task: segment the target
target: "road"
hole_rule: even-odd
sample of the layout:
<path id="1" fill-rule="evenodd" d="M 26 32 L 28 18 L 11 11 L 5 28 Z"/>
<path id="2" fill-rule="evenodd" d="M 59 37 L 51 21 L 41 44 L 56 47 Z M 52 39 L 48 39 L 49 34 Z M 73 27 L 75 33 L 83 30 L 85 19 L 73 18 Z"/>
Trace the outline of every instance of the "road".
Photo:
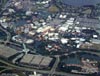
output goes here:
<path id="1" fill-rule="evenodd" d="M 35 71 L 39 73 L 46 74 L 48 74 L 52 71 L 48 70 L 40 70 L 29 68 L 25 67 L 21 67 L 14 64 L 12 64 L 3 60 L 0 60 L 0 62 L 1 62 L 9 66 L 14 69 L 25 71 L 30 71 L 34 72 Z M 69 74 L 70 73 L 59 72 L 55 71 L 54 73 L 55 75 L 68 76 L 83 76 L 81 75 Z"/>
<path id="2" fill-rule="evenodd" d="M 67 73 L 61 72 L 57 72 L 56 69 L 59 62 L 59 56 L 60 55 L 56 56 L 56 60 L 51 70 L 47 71 L 48 70 L 39 70 L 31 68 L 21 67 L 14 64 L 12 64 L 6 61 L 2 60 L 0 60 L 0 62 L 1 62 L 8 65 L 10 67 L 14 69 L 26 71 L 34 71 L 45 74 L 50 74 L 47 76 L 53 76 L 54 74 L 58 75 L 67 76 L 67 75 L 70 76 L 75 76 L 75 75 Z M 100 56 L 100 53 L 93 52 L 87 51 L 82 51 L 85 52 L 96 54 Z M 80 50 L 78 51 L 74 51 L 70 53 L 71 55 L 71 53 L 82 52 Z M 66 52 L 64 55 L 68 55 Z M 83 76 L 81 75 L 76 75 L 79 76 Z"/>
<path id="3" fill-rule="evenodd" d="M 21 57 L 25 54 L 22 53 L 20 54 L 12 60 L 12 63 L 16 63 L 17 60 L 21 58 L 23 58 Z"/>
<path id="4" fill-rule="evenodd" d="M 0 25 L 0 30 L 4 31 L 6 33 L 7 37 L 6 42 L 5 40 L 5 44 L 9 42 L 11 38 L 11 34 L 5 29 L 1 26 L 1 23 Z"/>
<path id="5" fill-rule="evenodd" d="M 0 66 L 0 68 L 4 68 L 4 69 L 0 71 L 0 73 L 4 72 L 4 71 L 12 69 L 11 67 L 7 66 Z"/>
<path id="6" fill-rule="evenodd" d="M 56 60 L 48 76 L 53 76 L 53 75 L 55 72 L 60 60 L 58 55 L 56 58 Z"/>
<path id="7" fill-rule="evenodd" d="M 50 74 L 47 76 L 53 76 L 55 73 L 55 75 L 68 76 L 81 76 L 83 75 L 78 75 L 72 74 L 61 72 L 57 72 L 56 69 L 58 65 L 59 61 L 59 57 L 56 57 L 56 60 L 51 70 L 39 70 L 30 68 L 22 67 L 16 65 L 3 60 L 0 60 L 0 62 L 1 62 L 8 65 L 10 67 L 5 67 L 8 68 L 3 70 L 0 72 L 10 69 L 15 69 L 25 71 L 33 71 L 34 73 L 34 71 L 45 74 Z M 7 34 L 7 38 L 6 41 L 0 41 L 2 42 L 6 43 L 4 44 L 9 43 L 20 46 L 19 44 L 14 43 L 10 42 L 11 36 L 11 34 L 6 30 L 0 26 L 0 29 L 6 33 Z M 4 8 L 5 9 L 11 4 L 8 2 L 7 3 Z M 74 27 L 72 27 L 71 31 L 72 31 Z M 99 53 L 95 53 L 99 55 L 100 55 Z M 72 53 L 76 53 L 77 51 L 76 52 L 72 52 Z M 9 0 L 9 1 L 10 1 L 11 0 Z M 92 52 L 91 51 L 91 53 L 92 53 Z M 94 52 L 93 51 L 93 53 L 94 53 Z M 16 59 L 15 58 L 15 60 L 16 60 Z"/>
<path id="8" fill-rule="evenodd" d="M 10 70 L 13 68 L 6 68 L 2 70 L 1 69 L 0 74 L 5 71 Z"/>
<path id="9" fill-rule="evenodd" d="M 7 37 L 6 42 L 5 40 L 5 44 L 9 42 L 11 38 L 11 34 L 5 29 L 3 28 L 1 24 L 0 25 L 0 29 L 6 33 Z M 6 8 L 7 10 L 7 7 L 11 5 L 11 0 L 8 0 L 4 7 L 3 7 L 1 12 L 0 10 L 0 15 Z"/>
<path id="10" fill-rule="evenodd" d="M 39 70 L 31 68 L 21 67 L 16 65 L 3 60 L 0 60 L 0 62 L 4 63 L 5 64 L 14 69 L 26 71 L 34 71 L 45 74 L 50 74 L 47 76 L 53 76 L 55 73 L 57 75 L 68 76 L 66 75 L 71 76 L 75 76 L 75 75 L 67 73 L 61 72 L 57 72 L 56 69 L 59 62 L 59 56 L 60 55 L 56 56 L 56 60 L 51 70 L 47 71 L 48 70 Z M 96 54 L 100 56 L 100 53 L 92 52 L 86 51 L 82 51 L 85 52 Z M 80 50 L 78 51 L 74 51 L 70 53 L 71 55 L 71 53 L 82 52 Z M 64 55 L 69 55 L 65 53 Z M 76 75 L 79 76 L 83 76 L 81 75 Z"/>

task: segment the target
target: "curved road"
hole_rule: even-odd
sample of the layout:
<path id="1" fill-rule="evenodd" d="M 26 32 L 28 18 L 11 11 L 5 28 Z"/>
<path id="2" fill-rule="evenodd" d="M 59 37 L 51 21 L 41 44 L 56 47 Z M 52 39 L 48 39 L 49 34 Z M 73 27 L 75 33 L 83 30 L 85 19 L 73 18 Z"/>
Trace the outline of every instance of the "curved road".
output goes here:
<path id="1" fill-rule="evenodd" d="M 56 60 L 52 68 L 53 69 L 46 71 L 48 70 L 39 70 L 31 68 L 23 67 L 18 66 L 16 65 L 3 60 L 0 60 L 0 62 L 1 62 L 7 65 L 13 69 L 16 69 L 26 71 L 34 71 L 45 74 L 50 74 L 48 76 L 58 75 L 67 76 L 81 76 L 83 75 L 78 75 L 72 74 L 61 72 L 57 72 L 56 69 L 58 65 L 59 61 L 59 55 L 54 57 L 56 57 Z M 99 55 L 100 57 L 100 53 L 92 52 L 87 51 L 83 51 L 83 52 L 87 52 Z M 80 52 L 82 51 L 72 51 L 74 52 L 70 52 L 73 53 Z M 64 54 L 67 55 L 69 54 Z M 13 44 L 13 43 L 12 42 L 12 44 Z"/>
<path id="2" fill-rule="evenodd" d="M 34 73 L 34 71 L 44 74 L 48 74 L 52 71 L 42 70 L 38 70 L 30 68 L 25 67 L 21 67 L 10 63 L 3 60 L 0 60 L 0 62 L 1 62 L 9 66 L 14 69 L 25 71 L 33 71 Z M 56 75 L 69 76 L 83 76 L 81 75 L 69 74 L 70 73 L 59 72 L 55 71 L 54 74 Z"/>
<path id="3" fill-rule="evenodd" d="M 4 31 L 6 33 L 7 37 L 6 42 L 5 40 L 5 44 L 9 42 L 11 38 L 11 34 L 5 29 L 1 26 L 1 23 L 0 25 L 0 30 Z"/>
<path id="4" fill-rule="evenodd" d="M 46 71 L 48 70 L 39 70 L 31 68 L 23 67 L 18 66 L 16 65 L 3 60 L 0 60 L 0 62 L 1 62 L 7 65 L 13 69 L 15 69 L 25 71 L 34 71 L 45 74 L 50 74 L 48 76 L 58 75 L 67 76 L 81 76 L 83 75 L 78 75 L 72 74 L 61 72 L 57 72 L 56 69 L 58 65 L 59 61 L 59 56 L 60 55 L 56 56 L 56 60 L 52 68 L 53 69 Z M 100 53 L 93 52 L 89 52 L 90 53 L 96 54 L 100 56 Z M 81 51 L 72 51 L 74 52 L 70 52 L 72 53 L 81 52 Z M 88 51 L 82 51 L 84 52 L 88 52 Z M 67 54 L 66 54 L 64 55 L 69 55 Z M 11 43 L 13 44 L 12 41 Z M 5 42 L 5 41 L 4 40 L 4 42 Z"/>

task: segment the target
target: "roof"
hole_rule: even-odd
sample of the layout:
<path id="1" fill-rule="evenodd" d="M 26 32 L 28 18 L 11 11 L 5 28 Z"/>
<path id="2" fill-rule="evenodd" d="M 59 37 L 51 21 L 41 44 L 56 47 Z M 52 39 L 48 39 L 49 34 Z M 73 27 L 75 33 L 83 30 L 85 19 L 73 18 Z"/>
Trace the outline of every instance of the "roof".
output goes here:
<path id="1" fill-rule="evenodd" d="M 24 20 L 20 20 L 18 21 L 14 24 L 18 27 L 19 26 L 23 26 L 23 25 L 28 23 Z"/>
<path id="2" fill-rule="evenodd" d="M 42 66 L 49 66 L 50 62 L 51 64 L 52 58 L 48 57 L 44 57 L 44 58 L 41 63 Z"/>
<path id="3" fill-rule="evenodd" d="M 6 46 L 2 45 L 0 45 L 0 56 L 2 56 L 8 58 L 13 55 L 14 55 L 19 51 L 16 51 L 16 50 Z"/>
<path id="4" fill-rule="evenodd" d="M 83 22 L 95 23 L 99 23 L 99 20 L 98 19 L 94 19 L 86 18 L 77 18 L 78 21 Z"/>
<path id="5" fill-rule="evenodd" d="M 39 55 L 27 54 L 21 59 L 20 63 L 28 64 L 35 65 L 40 66 L 38 65 L 43 66 L 49 66 L 49 65 L 51 62 L 53 58 L 43 56 Z"/>
<path id="6" fill-rule="evenodd" d="M 40 64 L 43 58 L 43 56 L 38 55 L 37 54 L 31 62 L 31 64 L 38 65 Z"/>
<path id="7" fill-rule="evenodd" d="M 64 21 L 59 19 L 54 19 L 53 21 L 48 23 L 48 25 L 52 26 L 56 26 L 62 23 Z"/>
<path id="8" fill-rule="evenodd" d="M 72 58 L 69 58 L 64 61 L 66 65 L 67 64 L 76 64 L 81 65 L 82 64 L 81 61 L 82 60 L 80 60 L 76 57 Z"/>
<path id="9" fill-rule="evenodd" d="M 76 22 L 79 22 L 79 26 L 86 27 L 87 27 L 100 28 L 100 27 L 99 24 L 100 26 L 100 21 L 98 19 L 94 19 L 84 18 L 78 18 L 77 17 Z"/>
<path id="10" fill-rule="evenodd" d="M 96 44 L 100 44 L 100 40 L 96 39 L 92 39 L 91 42 Z"/>
<path id="11" fill-rule="evenodd" d="M 32 59 L 34 56 L 31 54 L 26 54 L 22 59 L 20 62 L 25 63 L 30 63 Z"/>

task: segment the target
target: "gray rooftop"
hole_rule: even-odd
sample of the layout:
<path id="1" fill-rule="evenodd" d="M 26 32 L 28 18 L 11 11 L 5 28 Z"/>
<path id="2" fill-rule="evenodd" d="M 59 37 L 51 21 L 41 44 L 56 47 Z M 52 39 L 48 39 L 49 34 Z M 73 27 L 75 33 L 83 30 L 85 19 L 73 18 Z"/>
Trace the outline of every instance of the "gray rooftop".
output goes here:
<path id="1" fill-rule="evenodd" d="M 19 62 L 21 63 L 35 65 L 40 66 L 38 65 L 43 66 L 49 66 L 49 65 L 51 62 L 53 58 L 43 56 L 39 55 L 27 54 L 22 58 L 23 59 Z"/>
<path id="2" fill-rule="evenodd" d="M 37 54 L 31 62 L 31 64 L 38 65 L 40 64 L 43 58 L 43 56 L 38 55 Z"/>
<path id="3" fill-rule="evenodd" d="M 75 64 L 82 65 L 81 60 L 75 57 L 73 58 L 69 58 L 63 62 L 67 63 L 65 64 Z"/>
<path id="4" fill-rule="evenodd" d="M 46 57 L 42 60 L 41 65 L 42 66 L 49 66 L 50 62 L 51 64 L 52 58 L 48 57 Z"/>
<path id="5" fill-rule="evenodd" d="M 30 63 L 32 59 L 34 56 L 32 54 L 28 54 L 26 55 L 25 55 L 21 61 L 21 62 L 26 63 Z"/>
<path id="6" fill-rule="evenodd" d="M 92 39 L 91 42 L 96 44 L 100 44 L 100 40 L 98 39 Z"/>
<path id="7" fill-rule="evenodd" d="M 84 18 L 77 18 L 77 21 L 81 22 L 94 23 L 98 23 L 96 24 L 100 23 L 98 19 L 94 19 Z"/>
<path id="8" fill-rule="evenodd" d="M 53 20 L 53 21 L 48 23 L 49 26 L 52 26 L 61 24 L 63 21 L 64 20 L 57 19 Z"/>
<path id="9" fill-rule="evenodd" d="M 2 45 L 0 45 L 0 56 L 7 58 L 17 53 L 17 51 L 16 50 L 6 46 Z"/>
<path id="10" fill-rule="evenodd" d="M 79 22 L 79 26 L 87 27 L 100 28 L 100 21 L 98 19 L 94 19 L 84 18 L 78 18 L 77 17 L 76 22 Z"/>

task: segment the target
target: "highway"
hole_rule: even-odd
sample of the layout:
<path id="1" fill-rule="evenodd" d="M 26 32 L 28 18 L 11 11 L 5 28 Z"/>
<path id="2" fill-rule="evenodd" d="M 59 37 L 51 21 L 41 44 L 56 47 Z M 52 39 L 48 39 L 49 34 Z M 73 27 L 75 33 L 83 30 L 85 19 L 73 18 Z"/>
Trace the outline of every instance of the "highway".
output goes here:
<path id="1" fill-rule="evenodd" d="M 12 64 L 3 60 L 0 60 L 0 62 L 4 63 L 5 64 L 14 69 L 25 71 L 30 71 L 34 72 L 35 71 L 42 74 L 48 74 L 52 71 L 50 70 L 40 70 L 29 68 L 25 67 L 21 67 L 14 64 Z M 59 72 L 55 71 L 54 74 L 56 75 L 69 76 L 84 76 L 82 75 L 78 75 L 72 74 L 61 72 Z M 51 72 L 51 74 L 52 74 L 52 73 Z"/>
<path id="2" fill-rule="evenodd" d="M 12 63 L 16 63 L 16 62 L 20 57 L 21 59 L 24 54 L 22 53 L 20 54 L 12 60 Z"/>
<path id="3" fill-rule="evenodd" d="M 56 60 L 52 68 L 53 69 L 46 71 L 48 70 L 39 70 L 31 68 L 23 67 L 18 66 L 16 65 L 3 60 L 0 60 L 0 62 L 1 62 L 7 65 L 13 69 L 25 71 L 33 71 L 31 72 L 35 71 L 43 74 L 50 74 L 48 76 L 58 75 L 67 76 L 76 76 L 74 75 L 76 74 L 72 74 L 61 72 L 57 72 L 56 69 L 59 62 L 59 55 L 54 57 L 56 57 Z M 100 53 L 93 52 L 85 51 L 83 52 L 86 52 L 99 55 L 100 57 Z M 80 51 L 80 49 L 79 51 L 74 51 L 70 53 L 82 52 Z M 65 53 L 64 55 L 68 56 L 66 55 L 69 55 Z M 81 76 L 83 75 L 75 75 L 77 76 Z"/>
<path id="4" fill-rule="evenodd" d="M 6 68 L 2 70 L 1 69 L 0 74 L 5 71 L 10 70 L 12 70 L 12 68 Z"/>
<path id="5" fill-rule="evenodd" d="M 4 68 L 4 69 L 0 71 L 0 74 L 5 71 L 7 70 L 11 70 L 12 68 L 8 66 L 0 66 L 0 68 Z"/>
<path id="6" fill-rule="evenodd" d="M 56 58 L 56 60 L 51 70 L 49 75 L 47 76 L 53 76 L 54 72 L 55 73 L 57 66 L 58 68 L 58 65 L 60 60 L 58 55 Z"/>
<path id="7" fill-rule="evenodd" d="M 48 76 L 58 75 L 67 76 L 76 76 L 74 75 L 76 74 L 72 74 L 61 72 L 57 72 L 56 69 L 58 65 L 59 61 L 59 55 L 54 56 L 56 57 L 56 60 L 52 68 L 53 69 L 46 71 L 48 70 L 39 70 L 31 68 L 23 67 L 21 67 L 17 65 L 13 64 L 3 60 L 0 60 L 0 62 L 1 62 L 7 65 L 13 69 L 15 69 L 25 71 L 32 71 L 33 72 L 34 71 L 45 74 L 48 74 Z M 83 52 L 86 52 L 99 55 L 100 57 L 100 53 L 93 52 L 85 51 Z M 82 52 L 80 51 L 80 49 L 79 51 L 74 51 L 70 53 Z M 83 75 L 75 75 L 77 76 L 81 76 Z M 64 55 L 69 55 L 65 53 Z"/>
<path id="8" fill-rule="evenodd" d="M 67 76 L 76 76 L 74 75 L 76 74 L 72 74 L 61 72 L 57 72 L 56 69 L 58 65 L 59 61 L 59 55 L 54 56 L 56 57 L 56 60 L 52 68 L 50 69 L 52 70 L 41 70 L 30 68 L 25 67 L 21 67 L 17 65 L 13 64 L 3 60 L 0 60 L 0 62 L 1 62 L 7 65 L 13 69 L 15 69 L 25 71 L 32 71 L 33 72 L 34 71 L 45 74 L 48 74 L 48 76 L 58 75 Z M 100 57 L 100 53 L 93 52 L 85 51 L 83 52 L 86 52 L 99 55 Z M 78 51 L 74 51 L 70 53 L 71 55 L 71 53 L 82 52 L 80 50 Z M 65 53 L 64 55 L 68 56 L 66 55 L 69 55 Z M 81 76 L 83 75 L 75 75 L 77 76 Z"/>

